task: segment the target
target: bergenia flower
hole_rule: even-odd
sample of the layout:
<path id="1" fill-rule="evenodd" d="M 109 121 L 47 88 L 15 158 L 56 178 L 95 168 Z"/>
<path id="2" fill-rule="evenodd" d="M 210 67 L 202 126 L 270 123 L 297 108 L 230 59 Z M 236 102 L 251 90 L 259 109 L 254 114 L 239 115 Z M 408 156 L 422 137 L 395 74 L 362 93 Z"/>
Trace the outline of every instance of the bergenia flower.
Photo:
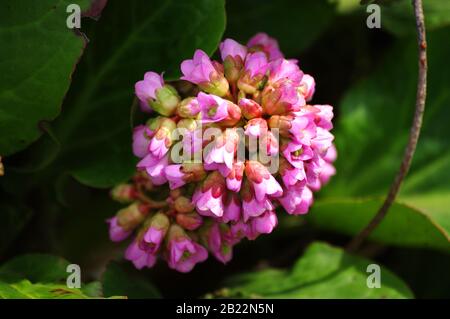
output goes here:
<path id="1" fill-rule="evenodd" d="M 133 142 L 132 146 L 134 155 L 140 158 L 141 158 L 147 155 L 149 151 L 149 147 L 151 136 L 152 138 L 153 133 L 147 126 L 143 125 L 139 125 L 134 128 L 133 133 Z"/>
<path id="2" fill-rule="evenodd" d="M 253 240 L 273 232 L 283 211 L 288 215 L 306 214 L 314 201 L 313 193 L 322 188 L 336 172 L 333 163 L 337 156 L 332 130 L 333 106 L 310 104 L 316 88 L 315 78 L 308 74 L 304 74 L 296 60 L 284 58 L 276 40 L 263 33 L 258 33 L 245 46 L 232 39 L 225 39 L 219 46 L 220 62 L 212 60 L 203 50 L 196 50 L 192 58 L 181 62 L 182 78 L 166 83 L 160 74 L 146 71 L 144 78 L 134 86 L 137 99 L 143 110 L 149 112 L 147 121 L 136 126 L 133 131 L 132 151 L 139 160 L 136 166 L 137 172 L 130 182 L 118 185 L 110 192 L 113 199 L 128 206 L 120 210 L 117 215 L 107 220 L 111 241 L 131 240 L 124 256 L 137 268 L 153 267 L 157 260 L 164 260 L 170 268 L 180 272 L 188 272 L 208 257 L 208 252 L 220 262 L 227 263 L 232 259 L 232 248 L 242 240 Z"/>
<path id="3" fill-rule="evenodd" d="M 156 90 L 162 88 L 164 85 L 164 81 L 161 75 L 154 72 L 146 72 L 143 80 L 139 81 L 135 84 L 135 93 L 138 98 L 143 104 L 141 104 L 147 108 L 144 110 L 150 110 L 149 104 L 152 100 L 156 100 Z"/>
<path id="4" fill-rule="evenodd" d="M 137 269 L 141 269 L 145 267 L 152 268 L 156 262 L 157 257 L 155 256 L 157 255 L 152 254 L 141 248 L 139 243 L 135 239 L 128 247 L 125 253 L 125 258 L 128 260 L 132 261 L 134 265 Z"/>
<path id="5" fill-rule="evenodd" d="M 247 54 L 247 47 L 243 45 L 240 44 L 232 39 L 225 39 L 220 45 L 219 47 L 221 55 L 222 61 L 225 61 L 227 57 L 230 57 L 234 59 L 238 57 L 243 61 L 244 61 Z"/>
<path id="6" fill-rule="evenodd" d="M 197 263 L 205 261 L 208 255 L 207 250 L 202 246 L 191 239 L 183 230 L 179 225 L 172 225 L 169 230 L 167 250 L 167 260 L 169 267 L 180 272 L 189 272 Z"/>
<path id="7" fill-rule="evenodd" d="M 181 70 L 183 75 L 180 79 L 188 81 L 198 85 L 203 91 L 220 96 L 224 96 L 228 90 L 229 85 L 221 70 L 216 69 L 213 63 L 205 52 L 201 50 L 196 50 L 192 60 L 186 60 L 181 63 Z"/>
<path id="8" fill-rule="evenodd" d="M 281 52 L 279 48 L 278 42 L 273 38 L 269 37 L 266 33 L 259 33 L 252 37 L 247 44 L 247 47 L 254 51 L 256 50 L 260 50 L 267 54 L 270 60 L 274 60 L 276 59 L 283 58 L 283 54 Z"/>
<path id="9" fill-rule="evenodd" d="M 128 231 L 118 224 L 117 216 L 107 220 L 109 224 L 109 235 L 111 240 L 115 242 L 117 242 L 122 241 L 128 237 L 129 237 L 132 232 L 133 231 Z"/>

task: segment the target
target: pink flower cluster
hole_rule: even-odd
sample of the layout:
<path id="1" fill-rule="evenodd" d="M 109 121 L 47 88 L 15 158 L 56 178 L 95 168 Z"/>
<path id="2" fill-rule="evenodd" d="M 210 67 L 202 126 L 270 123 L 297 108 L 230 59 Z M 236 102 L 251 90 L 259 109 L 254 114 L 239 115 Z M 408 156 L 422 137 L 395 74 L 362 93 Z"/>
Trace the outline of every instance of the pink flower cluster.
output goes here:
<path id="1" fill-rule="evenodd" d="M 309 105 L 315 90 L 315 78 L 302 72 L 296 60 L 286 60 L 280 52 L 277 41 L 263 33 L 256 35 L 244 46 L 229 38 L 220 44 L 221 62 L 212 60 L 203 50 L 197 50 L 192 58 L 181 63 L 182 76 L 179 81 L 165 82 L 162 76 L 153 72 L 145 72 L 144 79 L 136 83 L 135 92 L 143 111 L 153 113 L 148 122 L 135 128 L 133 136 L 133 153 L 141 159 L 137 165 L 138 172 L 131 183 L 119 185 L 111 191 L 116 200 L 131 204 L 109 220 L 110 236 L 113 241 L 121 241 L 132 235 L 133 239 L 124 255 L 138 268 L 152 267 L 158 258 L 164 259 L 170 267 L 181 272 L 189 272 L 196 264 L 205 260 L 209 253 L 225 264 L 231 259 L 233 246 L 244 238 L 252 240 L 263 234 L 271 233 L 277 224 L 277 207 L 291 215 L 306 214 L 313 201 L 313 191 L 319 190 L 335 172 L 332 162 L 336 159 L 336 151 L 333 145 L 332 125 L 333 109 L 330 105 Z M 255 158 L 241 159 L 237 156 L 238 144 L 250 138 L 258 138 L 270 156 L 279 156 L 279 165 L 276 172 L 271 172 L 265 164 Z M 182 142 L 192 154 L 203 152 L 202 162 L 188 161 L 177 163 L 170 157 L 178 139 L 173 132 L 181 128 L 189 132 Z M 209 128 L 219 129 L 220 135 L 213 137 L 197 133 L 199 126 L 202 133 Z M 238 134 L 239 128 L 243 128 L 244 136 Z"/>

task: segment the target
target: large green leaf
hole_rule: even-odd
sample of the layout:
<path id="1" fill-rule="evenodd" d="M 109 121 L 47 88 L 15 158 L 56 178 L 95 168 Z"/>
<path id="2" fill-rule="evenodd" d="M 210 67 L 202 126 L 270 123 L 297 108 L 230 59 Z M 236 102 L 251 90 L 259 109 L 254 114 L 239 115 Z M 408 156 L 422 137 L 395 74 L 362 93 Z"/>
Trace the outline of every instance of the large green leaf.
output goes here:
<path id="1" fill-rule="evenodd" d="M 68 288 L 65 283 L 66 279 L 69 274 L 66 270 L 69 262 L 59 257 L 41 254 L 29 254 L 20 256 L 8 261 L 0 266 L 0 299 L 64 299 L 78 299 L 97 298 L 102 296 L 101 288 L 101 284 L 97 282 L 93 282 L 86 285 L 82 283 L 81 289 L 73 288 Z"/>
<path id="2" fill-rule="evenodd" d="M 287 57 L 293 57 L 313 43 L 332 22 L 334 17 L 335 7 L 327 0 L 304 1 L 288 0 L 269 0 L 263 1 L 243 0 L 229 0 L 226 5 L 227 9 L 227 17 L 228 21 L 226 33 L 227 36 L 236 39 L 244 44 L 257 32 L 265 32 L 279 41 L 281 49 Z"/>
<path id="3" fill-rule="evenodd" d="M 389 213 L 382 222 L 369 237 L 369 239 L 393 245 L 409 247 L 433 248 L 448 251 L 450 247 L 449 243 L 450 237 L 450 227 L 446 229 L 422 210 L 402 203 L 394 203 Z M 370 220 L 381 205 L 384 199 L 378 198 L 376 199 L 328 199 L 317 202 L 308 216 L 308 221 L 324 229 L 338 231 L 344 234 L 350 235 L 354 235 L 356 230 L 362 229 Z"/>
<path id="4" fill-rule="evenodd" d="M 58 115 L 63 98 L 70 85 L 71 75 L 77 62 L 83 51 L 85 44 L 85 39 L 66 26 L 66 20 L 69 15 L 66 11 L 66 7 L 74 1 L 68 0 L 44 0 L 38 1 L 16 0 L 6 0 L 0 2 L 0 72 L 1 76 L 0 85 L 0 154 L 9 155 L 24 148 L 39 137 L 41 133 L 39 122 L 46 120 L 52 120 Z M 76 1 L 85 10 L 89 4 L 89 0 Z"/>
<path id="5" fill-rule="evenodd" d="M 142 298 L 146 299 L 157 298 L 161 298 L 161 296 L 157 289 L 149 282 L 147 278 L 136 272 L 135 268 L 128 271 L 122 266 L 115 262 L 111 262 L 106 269 L 102 277 L 103 289 L 105 297 L 119 295 L 124 295 L 130 298 Z"/>
<path id="6" fill-rule="evenodd" d="M 107 187 L 128 179 L 133 172 L 136 161 L 131 151 L 130 106 L 133 100 L 134 83 L 143 77 L 145 71 L 165 72 L 165 79 L 173 78 L 179 74 L 179 65 L 181 61 L 192 56 L 195 49 L 200 48 L 211 54 L 217 47 L 225 27 L 224 1 L 195 0 L 191 1 L 135 0 L 131 1 L 112 1 L 108 3 L 99 22 L 87 27 L 86 32 L 90 42 L 76 75 L 64 107 L 64 112 L 55 124 L 55 133 L 62 146 L 60 165 L 62 169 L 71 171 L 76 178 L 83 183 L 98 187 Z"/>
<path id="7" fill-rule="evenodd" d="M 90 298 L 89 296 L 78 289 L 68 288 L 64 285 L 47 283 L 43 284 L 39 283 L 34 284 L 27 280 L 22 280 L 15 283 L 7 283 L 0 281 L 0 299 L 86 299 Z"/>
<path id="8" fill-rule="evenodd" d="M 296 263 L 291 270 L 269 269 L 236 276 L 229 279 L 225 284 L 226 289 L 219 290 L 219 296 L 243 298 L 327 298 L 413 298 L 412 293 L 403 281 L 385 268 L 381 267 L 380 277 L 381 288 L 368 288 L 367 279 L 371 273 L 367 273 L 367 265 L 375 263 L 369 260 L 347 254 L 341 249 L 330 246 L 324 243 L 315 243 L 308 247 L 304 254 Z"/>
<path id="9" fill-rule="evenodd" d="M 412 36 L 397 44 L 386 57 L 386 61 L 371 77 L 355 86 L 346 96 L 341 105 L 341 116 L 336 129 L 336 140 L 339 156 L 337 163 L 337 174 L 325 189 L 323 195 L 328 199 L 317 207 L 310 217 L 316 223 L 330 229 L 334 229 L 350 235 L 357 233 L 376 212 L 382 201 L 369 200 L 365 202 L 358 199 L 373 195 L 382 196 L 386 193 L 400 165 L 413 116 L 415 103 L 417 71 L 417 42 Z M 447 62 L 450 51 L 450 47 L 444 44 L 448 36 L 449 27 L 428 33 L 429 60 L 428 93 L 425 115 L 422 132 L 412 166 L 397 203 L 391 209 L 389 215 L 373 236 L 375 240 L 401 245 L 412 245 L 442 248 L 450 248 L 448 241 L 450 232 L 450 211 L 448 197 L 450 193 L 450 166 L 449 139 L 450 129 L 448 125 L 450 97 L 448 89 L 450 85 L 450 68 Z M 331 203 L 337 198 L 336 207 Z"/>

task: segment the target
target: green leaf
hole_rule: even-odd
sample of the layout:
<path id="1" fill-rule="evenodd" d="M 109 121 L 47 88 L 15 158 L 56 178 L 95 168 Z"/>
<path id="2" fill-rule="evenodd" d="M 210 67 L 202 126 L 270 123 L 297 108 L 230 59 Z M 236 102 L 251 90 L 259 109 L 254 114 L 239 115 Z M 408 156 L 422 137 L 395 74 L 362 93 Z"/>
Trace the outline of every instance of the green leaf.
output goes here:
<path id="1" fill-rule="evenodd" d="M 61 169 L 68 170 L 82 183 L 97 187 L 108 187 L 128 179 L 134 173 L 136 160 L 131 151 L 130 106 L 133 100 L 135 82 L 142 78 L 146 71 L 165 72 L 164 76 L 166 80 L 178 76 L 181 61 L 192 56 L 196 48 L 200 48 L 211 54 L 217 47 L 225 27 L 224 1 L 195 0 L 191 1 L 134 0 L 132 1 L 112 1 L 108 3 L 99 22 L 91 25 L 85 24 L 90 42 L 82 61 L 75 75 L 74 81 L 64 106 L 64 112 L 55 124 L 55 133 L 62 146 L 62 154 L 59 161 Z"/>
<path id="2" fill-rule="evenodd" d="M 30 208 L 24 205 L 6 197 L 6 195 L 0 195 L 0 210 L 1 214 L 0 233 L 0 253 L 7 249 L 10 244 L 14 241 L 30 220 L 32 216 L 33 212 Z"/>
<path id="3" fill-rule="evenodd" d="M 316 224 L 351 235 L 356 234 L 375 213 L 381 205 L 381 201 L 369 200 L 366 207 L 359 199 L 369 197 L 385 195 L 399 168 L 408 136 L 415 105 L 417 70 L 417 42 L 412 36 L 397 43 L 378 70 L 371 77 L 355 86 L 343 100 L 340 111 L 340 120 L 337 124 L 335 135 L 339 157 L 336 163 L 338 173 L 324 189 L 323 196 L 325 200 L 322 207 L 318 203 L 317 216 L 310 216 Z M 406 180 L 397 203 L 391 209 L 387 217 L 380 226 L 383 230 L 374 239 L 384 242 L 405 245 L 427 246 L 437 248 L 450 247 L 448 242 L 450 231 L 450 211 L 448 203 L 448 194 L 450 194 L 450 141 L 448 137 L 450 130 L 448 125 L 450 97 L 448 89 L 450 85 L 450 68 L 447 62 L 450 51 L 450 46 L 443 46 L 448 36 L 449 28 L 428 33 L 429 62 L 428 95 L 422 132 L 410 172 Z M 431 235 L 430 225 L 435 226 L 434 235 Z M 337 206 L 333 207 L 332 201 L 337 199 Z M 410 241 L 413 236 L 417 236 L 416 240 Z M 423 235 L 430 236 L 426 241 Z M 331 211 L 325 213 L 325 207 Z M 447 244 L 441 241 L 446 238 Z"/>
<path id="4" fill-rule="evenodd" d="M 124 295 L 131 299 L 136 298 L 143 298 L 147 299 L 156 298 L 161 298 L 161 296 L 157 289 L 150 283 L 148 279 L 144 277 L 134 269 L 126 271 L 122 266 L 115 262 L 111 262 L 107 267 L 102 277 L 103 289 L 104 295 L 105 297 L 117 295 Z"/>
<path id="5" fill-rule="evenodd" d="M 65 285 L 45 283 L 47 284 L 38 283 L 34 284 L 27 280 L 23 280 L 18 282 L 9 284 L 0 281 L 0 299 L 88 299 L 88 296 L 78 289 L 67 288 Z"/>
<path id="6" fill-rule="evenodd" d="M 17 1 L 1 1 L 0 6 L 0 67 L 1 78 L 0 83 L 0 147 L 0 154 L 9 155 L 24 148 L 37 139 L 41 134 L 39 127 L 39 121 L 53 119 L 58 115 L 63 98 L 69 87 L 72 73 L 85 45 L 85 40 L 65 25 L 68 14 L 65 8 L 74 1 L 45 0 L 39 1 L 15 0 Z M 89 4 L 88 0 L 76 1 L 85 10 Z"/>
<path id="7" fill-rule="evenodd" d="M 68 274 L 66 269 L 69 262 L 59 257 L 42 254 L 29 254 L 20 256 L 8 261 L 0 266 L 0 299 L 5 298 L 36 299 L 82 299 L 102 297 L 101 283 L 97 282 L 93 282 L 88 284 L 82 284 L 82 289 L 68 288 L 65 284 Z"/>
<path id="8" fill-rule="evenodd" d="M 229 0 L 226 5 L 227 9 L 227 17 L 228 21 L 227 25 L 226 36 L 237 40 L 244 44 L 254 35 L 259 32 L 263 32 L 267 33 L 278 40 L 282 51 L 287 57 L 294 57 L 314 42 L 326 28 L 330 26 L 333 20 L 335 8 L 329 1 L 325 0 L 306 1 L 286 0 L 269 0 L 263 1 L 243 0 Z"/>
<path id="9" fill-rule="evenodd" d="M 394 203 L 386 217 L 370 236 L 369 239 L 376 241 L 398 246 L 411 247 L 432 248 L 449 251 L 450 227 L 446 229 L 439 225 L 437 221 L 420 209 L 401 203 Z M 317 202 L 313 207 L 307 218 L 311 223 L 323 229 L 336 231 L 350 236 L 355 234 L 356 231 L 362 229 L 369 222 L 383 202 L 383 198 L 375 199 L 330 199 Z"/>
<path id="10" fill-rule="evenodd" d="M 26 278 L 32 282 L 56 282 L 65 280 L 69 274 L 65 270 L 70 263 L 62 258 L 50 255 L 40 254 L 28 254 L 26 255 L 22 255 L 6 262 L 0 266 L 0 279 L 5 280 L 15 280 L 18 278 Z"/>
<path id="11" fill-rule="evenodd" d="M 412 298 L 413 294 L 402 280 L 385 268 L 381 267 L 380 277 L 381 288 L 368 288 L 367 283 L 368 276 L 372 273 L 367 273 L 367 266 L 375 262 L 363 258 L 347 254 L 342 249 L 333 247 L 323 243 L 314 243 L 307 248 L 304 254 L 296 263 L 291 270 L 268 269 L 236 276 L 226 281 L 225 288 L 220 291 L 219 297 L 250 298 L 381 298 Z"/>

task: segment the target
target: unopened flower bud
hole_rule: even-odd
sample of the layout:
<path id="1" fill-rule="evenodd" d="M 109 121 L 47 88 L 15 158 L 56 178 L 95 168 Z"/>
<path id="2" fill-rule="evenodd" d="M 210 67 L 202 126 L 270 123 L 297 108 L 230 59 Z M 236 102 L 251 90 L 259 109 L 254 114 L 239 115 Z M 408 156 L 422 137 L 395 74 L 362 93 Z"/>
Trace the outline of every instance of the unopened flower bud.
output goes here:
<path id="1" fill-rule="evenodd" d="M 185 118 L 196 118 L 198 114 L 200 111 L 200 106 L 196 97 L 190 97 L 182 100 L 179 104 L 177 108 L 177 113 L 180 117 Z"/>
<path id="2" fill-rule="evenodd" d="M 129 184 L 122 184 L 115 186 L 111 191 L 111 197 L 116 201 L 123 203 L 128 203 L 134 201 L 137 197 L 137 191 L 135 187 L 133 185 Z"/>
<path id="3" fill-rule="evenodd" d="M 182 214 L 177 214 L 176 216 L 176 220 L 177 224 L 187 230 L 192 231 L 200 227 L 203 223 L 203 219 L 199 214 L 195 212 L 190 212 L 192 213 Z"/>
<path id="4" fill-rule="evenodd" d="M 295 112 L 300 110 L 300 108 L 306 104 L 305 100 L 303 95 L 298 92 L 298 88 L 295 84 L 288 81 L 282 81 L 276 83 L 272 85 L 267 86 L 262 93 L 262 106 L 265 112 L 270 115 L 279 115 L 284 114 L 290 112 Z"/>
<path id="5" fill-rule="evenodd" d="M 117 214 L 117 224 L 127 231 L 130 231 L 134 229 L 142 223 L 148 214 L 150 209 L 147 205 L 135 202 L 129 206 L 120 210 Z"/>
<path id="6" fill-rule="evenodd" d="M 179 196 L 181 197 L 176 198 L 174 202 L 174 209 L 179 213 L 184 214 L 192 212 L 195 208 L 195 206 L 194 206 L 189 198 L 183 196 Z"/>
<path id="7" fill-rule="evenodd" d="M 273 129 L 275 128 L 279 130 L 280 135 L 284 137 L 289 137 L 290 135 L 289 130 L 290 130 L 292 126 L 293 116 L 287 115 L 274 115 L 269 118 L 268 123 L 269 127 Z"/>
<path id="8" fill-rule="evenodd" d="M 243 98 L 242 97 L 239 101 L 239 105 L 241 109 L 243 115 L 246 119 L 250 120 L 250 119 L 262 117 L 263 113 L 263 110 L 261 106 L 255 101 L 251 99 Z"/>
<path id="9" fill-rule="evenodd" d="M 153 109 L 160 114 L 166 116 L 170 116 L 174 114 L 177 107 L 180 101 L 180 97 L 174 87 L 166 84 L 162 87 L 156 90 L 156 100 L 151 101 L 150 104 Z"/>

